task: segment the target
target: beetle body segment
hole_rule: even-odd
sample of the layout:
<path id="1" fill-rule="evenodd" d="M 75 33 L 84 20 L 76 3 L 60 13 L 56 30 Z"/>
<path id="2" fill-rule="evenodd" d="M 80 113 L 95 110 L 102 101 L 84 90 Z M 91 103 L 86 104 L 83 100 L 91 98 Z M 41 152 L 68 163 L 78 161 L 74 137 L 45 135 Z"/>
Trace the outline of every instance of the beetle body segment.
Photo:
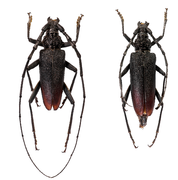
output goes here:
<path id="1" fill-rule="evenodd" d="M 146 125 L 147 117 L 151 115 L 154 107 L 155 97 L 155 85 L 156 59 L 156 55 L 153 53 L 151 53 L 148 51 L 144 52 L 136 52 L 131 54 L 130 65 L 130 70 L 131 88 L 131 92 L 133 104 L 135 111 L 139 118 L 140 122 L 140 127 L 144 127 Z"/>
<path id="2" fill-rule="evenodd" d="M 42 50 L 40 52 L 40 61 L 39 65 L 40 71 L 40 79 L 42 94 L 43 99 L 45 106 L 49 111 L 52 107 L 53 105 L 54 110 L 57 110 L 60 104 L 63 88 L 64 79 L 65 63 L 65 51 L 62 50 L 57 48 L 52 50 L 53 49 L 46 48 L 48 49 Z"/>

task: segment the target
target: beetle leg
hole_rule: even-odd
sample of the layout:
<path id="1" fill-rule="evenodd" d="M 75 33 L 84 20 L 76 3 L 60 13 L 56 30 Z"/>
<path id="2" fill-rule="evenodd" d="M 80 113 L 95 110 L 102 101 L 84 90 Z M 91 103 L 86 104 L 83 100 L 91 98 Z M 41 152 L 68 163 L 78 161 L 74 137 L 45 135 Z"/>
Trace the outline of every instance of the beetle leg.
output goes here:
<path id="1" fill-rule="evenodd" d="M 159 119 L 158 123 L 155 137 L 151 145 L 147 145 L 150 147 L 152 147 L 156 140 L 157 136 L 159 132 L 160 122 L 161 124 L 161 119 L 163 108 L 163 103 L 160 95 L 158 91 L 157 92 L 157 88 L 155 94 L 158 100 L 161 104 L 162 107 L 160 112 Z"/>
<path id="2" fill-rule="evenodd" d="M 42 37 L 49 27 L 50 25 L 47 23 L 42 29 L 42 30 L 39 36 L 38 37 L 38 38 L 34 46 L 33 47 L 33 48 L 29 56 L 28 57 L 24 70 L 22 76 L 22 80 L 21 84 L 23 84 L 24 76 L 25 78 L 25 73 L 27 69 L 29 62 L 31 59 L 35 51 L 40 44 L 41 42 Z"/>
<path id="3" fill-rule="evenodd" d="M 124 19 L 121 13 L 118 11 L 118 9 L 116 10 L 118 13 L 119 16 L 120 16 L 121 19 L 121 22 L 122 22 L 122 33 L 123 33 L 123 35 L 129 43 L 131 42 L 131 45 L 135 47 L 133 42 L 132 39 L 128 37 L 128 35 L 127 34 L 125 34 L 125 32 L 124 32 Z M 138 28 L 135 30 L 134 35 L 136 35 L 138 33 Z M 132 41 L 132 42 L 131 41 Z"/>
<path id="4" fill-rule="evenodd" d="M 121 77 L 123 77 L 130 69 L 130 65 L 129 63 L 123 71 L 122 70 Z M 127 102 L 126 96 L 128 96 L 128 95 L 123 96 L 125 97 L 121 97 L 123 104 L 124 102 L 124 108 L 126 103 L 129 107 L 130 106 Z M 130 85 L 126 93 L 126 94 L 130 92 Z M 128 90 L 129 90 L 129 91 L 128 92 Z M 127 98 L 128 98 L 129 97 L 127 97 Z"/>
<path id="5" fill-rule="evenodd" d="M 122 82 L 121 78 L 130 70 L 130 64 L 128 64 L 124 70 L 122 72 L 120 76 L 121 76 L 120 79 L 121 85 L 122 87 Z M 123 97 L 122 94 L 124 93 L 121 93 L 121 97 L 123 104 L 124 102 L 124 106 L 125 108 L 125 104 L 126 104 L 131 107 L 127 102 L 127 100 L 125 98 L 126 96 Z M 122 92 L 122 88 L 121 86 L 121 90 Z M 129 85 L 129 87 L 130 87 L 130 86 Z M 129 89 L 129 88 L 128 87 L 128 89 Z M 128 91 L 128 93 L 129 93 L 129 92 Z M 127 96 L 127 98 L 128 98 L 128 97 Z"/>
<path id="6" fill-rule="evenodd" d="M 167 12 L 168 8 L 166 8 L 166 12 L 164 14 L 164 23 L 163 30 L 163 34 L 157 38 L 158 39 L 152 38 L 154 39 L 152 43 L 151 42 L 151 46 L 155 45 L 156 44 L 164 37 L 166 24 L 167 22 Z M 150 35 L 150 32 L 149 33 Z M 151 34 L 152 34 L 152 33 L 151 32 Z"/>
<path id="7" fill-rule="evenodd" d="M 125 37 L 128 42 L 130 42 L 130 39 L 126 33 L 125 35 L 124 28 L 124 19 L 122 15 L 118 10 L 117 8 L 116 12 L 117 11 L 119 16 L 120 16 L 122 24 L 122 32 L 124 37 Z"/>
<path id="8" fill-rule="evenodd" d="M 127 101 L 128 99 L 129 94 L 131 90 L 131 85 L 129 85 L 129 86 L 125 94 L 125 95 L 122 100 L 123 102 L 123 104 L 124 110 L 125 108 L 126 103 L 128 105 Z M 125 110 L 125 111 L 126 111 L 127 110 Z"/>
<path id="9" fill-rule="evenodd" d="M 31 91 L 35 90 L 33 88 L 33 87 L 31 79 L 29 72 L 29 70 L 30 70 L 34 68 L 38 65 L 39 65 L 39 60 L 37 60 L 31 64 L 27 67 L 27 75 L 29 80 L 30 88 L 31 86 Z M 39 107 L 38 102 L 37 96 L 36 98 L 35 96 L 35 101 L 38 107 Z"/>
<path id="10" fill-rule="evenodd" d="M 127 118 L 126 113 L 124 107 L 124 105 L 122 105 L 124 114 L 127 127 L 128 131 L 129 134 L 135 148 L 138 148 L 138 146 L 135 146 L 135 142 L 132 136 L 131 132 Z"/>
<path id="11" fill-rule="evenodd" d="M 156 65 L 156 71 L 157 71 L 164 76 L 166 76 L 166 74 L 160 67 Z"/>
<path id="12" fill-rule="evenodd" d="M 35 149 L 38 150 L 37 145 L 37 141 L 36 137 L 35 128 L 33 114 L 31 104 L 35 98 L 40 88 L 40 80 L 33 91 L 33 93 L 32 93 L 30 98 L 29 101 L 29 105 L 31 117 L 32 129 L 34 136 L 35 145 Z"/>
<path id="13" fill-rule="evenodd" d="M 75 80 L 77 73 L 77 68 L 73 66 L 73 65 L 66 61 L 65 63 L 65 67 L 69 68 L 68 69 L 73 71 L 74 73 L 75 71 L 75 74 L 72 81 L 69 91 L 71 92 L 72 91 Z M 61 107 L 60 107 L 61 109 L 64 105 L 67 98 L 67 96 L 66 96 L 62 103 Z"/>
<path id="14" fill-rule="evenodd" d="M 167 75 L 160 67 L 156 66 L 156 70 L 161 74 L 164 76 L 163 85 L 162 93 L 162 97 L 160 98 L 158 106 L 155 108 L 158 109 L 162 103 L 166 88 L 167 84 Z"/>
<path id="15" fill-rule="evenodd" d="M 123 71 L 122 70 L 121 77 L 123 77 L 130 69 L 130 65 L 129 63 Z"/>
<path id="16" fill-rule="evenodd" d="M 31 13 L 30 12 L 28 13 L 29 19 L 29 20 L 27 24 L 27 35 L 29 42 L 30 40 L 30 29 L 32 20 L 32 16 L 30 15 Z"/>
<path id="17" fill-rule="evenodd" d="M 135 148 L 138 148 L 138 146 L 135 146 L 135 142 L 132 136 L 130 128 L 128 122 L 126 114 L 125 110 L 126 112 L 125 107 L 125 105 L 127 102 L 128 97 L 131 90 L 131 86 L 130 84 L 127 90 L 123 99 L 124 99 L 123 104 L 122 105 L 124 114 L 127 127 L 128 131 L 129 134 Z"/>
<path id="18" fill-rule="evenodd" d="M 130 42 L 127 46 L 123 54 L 123 55 L 122 59 L 120 63 L 119 76 L 119 81 L 121 92 L 121 99 L 123 99 L 122 84 L 122 76 L 124 76 L 129 69 L 129 64 L 125 69 L 125 70 L 121 73 L 124 60 L 125 57 L 129 48 L 130 48 L 131 43 L 132 44 L 134 39 L 136 35 L 136 34 L 135 32 L 131 40 L 130 41 Z"/>
<path id="19" fill-rule="evenodd" d="M 80 22 L 82 18 L 84 15 L 82 13 L 81 16 L 79 16 L 77 20 L 77 24 L 76 37 L 75 43 L 77 43 L 79 35 L 80 29 Z"/>
<path id="20" fill-rule="evenodd" d="M 70 133 L 71 133 L 71 129 L 72 125 L 73 115 L 75 104 L 75 102 L 70 92 L 65 83 L 64 82 L 64 86 L 63 89 L 67 97 L 73 106 L 71 112 L 70 120 L 68 130 L 67 136 L 65 144 L 65 150 L 62 152 L 65 153 L 66 151 L 68 142 Z"/>
<path id="21" fill-rule="evenodd" d="M 32 20 L 32 16 L 30 14 L 31 14 L 29 11 L 28 15 L 29 15 L 29 20 L 27 24 L 27 37 L 29 41 L 30 42 L 34 44 L 36 44 L 37 40 L 30 38 L 30 29 Z M 43 46 L 41 42 L 39 45 L 42 46 Z"/>

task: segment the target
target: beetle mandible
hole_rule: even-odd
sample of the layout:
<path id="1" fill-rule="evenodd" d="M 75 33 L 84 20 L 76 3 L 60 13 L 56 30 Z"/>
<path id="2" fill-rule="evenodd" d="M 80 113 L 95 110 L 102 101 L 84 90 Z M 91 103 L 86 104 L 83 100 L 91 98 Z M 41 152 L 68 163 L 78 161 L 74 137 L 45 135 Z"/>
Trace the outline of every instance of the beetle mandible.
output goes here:
<path id="1" fill-rule="evenodd" d="M 159 102 L 157 109 L 161 106 L 160 114 L 155 137 L 152 143 L 149 147 L 150 147 L 154 144 L 158 134 L 160 125 L 163 108 L 163 97 L 164 97 L 167 84 L 168 69 L 168 65 L 166 56 L 159 42 L 164 36 L 167 19 L 167 7 L 164 15 L 164 19 L 163 34 L 157 38 L 155 38 L 151 31 L 148 27 L 149 23 L 142 23 L 138 22 L 138 28 L 134 31 L 132 39 L 125 34 L 124 29 L 124 19 L 121 13 L 117 10 L 116 10 L 121 19 L 122 25 L 122 31 L 123 35 L 129 43 L 124 53 L 120 64 L 119 77 L 119 82 L 121 91 L 121 95 L 122 105 L 123 110 L 128 131 L 129 134 L 135 148 L 137 147 L 131 133 L 126 114 L 125 106 L 127 103 L 127 101 L 130 91 L 131 93 L 134 109 L 139 119 L 140 125 L 141 128 L 145 127 L 147 123 L 147 119 L 152 113 L 154 107 L 155 99 L 155 95 Z M 156 65 L 156 55 L 150 52 L 151 48 L 155 43 L 159 47 L 163 55 L 165 60 L 166 72 L 164 72 L 161 68 Z M 163 83 L 162 94 L 160 95 L 155 86 L 155 75 L 156 71 L 163 75 L 164 77 Z M 130 84 L 124 96 L 122 90 L 122 78 L 130 69 Z M 122 72 L 123 61 L 131 44 L 135 48 L 135 52 L 131 53 L 130 62 Z M 148 36 L 149 34 L 153 39 L 152 43 Z M 137 34 L 137 37 L 135 41 L 134 40 Z"/>
<path id="2" fill-rule="evenodd" d="M 27 25 L 27 35 L 29 42 L 35 44 L 27 60 L 22 76 L 20 91 L 19 104 L 19 118 L 21 133 L 25 148 L 30 159 L 37 169 L 44 175 L 51 178 L 55 177 L 61 173 L 65 169 L 69 162 L 76 148 L 78 140 L 82 119 L 85 103 L 85 89 L 83 77 L 83 72 L 82 65 L 81 56 L 76 46 L 78 40 L 80 28 L 80 22 L 83 15 L 79 16 L 77 20 L 76 40 L 72 41 L 70 37 L 65 31 L 63 27 L 59 23 L 59 19 L 52 20 L 50 17 L 47 19 L 47 23 L 42 29 L 41 33 L 37 39 L 37 40 L 30 38 L 30 29 L 32 20 L 32 16 L 28 12 L 29 18 Z M 75 51 L 77 56 L 79 60 L 80 74 L 82 84 L 83 96 L 83 102 L 82 106 L 78 131 L 74 148 L 70 157 L 68 161 L 64 167 L 59 173 L 52 177 L 45 174 L 38 168 L 30 156 L 24 138 L 21 120 L 21 103 L 23 84 L 26 72 L 27 74 L 32 93 L 29 102 L 29 106 L 31 117 L 31 122 L 35 145 L 35 149 L 38 150 L 37 145 L 37 139 L 35 131 L 35 127 L 32 108 L 31 103 L 35 100 L 38 107 L 38 100 L 36 96 L 41 87 L 42 96 L 45 107 L 49 110 L 53 107 L 54 110 L 57 110 L 60 104 L 61 100 L 62 92 L 64 91 L 66 95 L 64 99 L 60 108 L 65 104 L 66 99 L 68 99 L 72 105 L 72 107 L 65 146 L 64 152 L 66 152 L 69 136 L 71 131 L 75 102 L 71 94 L 76 77 L 77 73 L 77 68 L 65 60 L 65 51 L 61 49 L 67 47 L 72 46 Z M 34 89 L 33 87 L 29 71 L 39 65 L 40 75 L 40 80 Z M 67 68 L 75 73 L 69 89 L 68 90 L 67 86 L 64 81 L 64 76 L 65 68 Z M 42 46 L 44 49 L 40 50 L 40 58 L 29 65 L 29 62 L 38 46 Z M 63 42 L 59 35 L 59 30 L 66 38 L 68 42 Z M 43 39 L 42 38 L 45 32 L 46 33 Z"/>

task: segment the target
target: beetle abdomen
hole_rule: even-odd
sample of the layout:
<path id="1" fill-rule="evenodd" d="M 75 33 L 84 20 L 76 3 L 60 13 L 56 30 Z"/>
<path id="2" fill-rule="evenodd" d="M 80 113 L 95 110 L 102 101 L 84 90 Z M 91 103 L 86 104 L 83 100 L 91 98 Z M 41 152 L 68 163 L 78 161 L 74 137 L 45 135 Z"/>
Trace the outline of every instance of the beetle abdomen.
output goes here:
<path id="1" fill-rule="evenodd" d="M 142 115 L 150 116 L 152 113 L 154 107 L 155 95 L 155 78 L 156 64 L 155 66 L 156 61 L 156 57 L 154 53 L 146 52 L 137 52 L 131 54 L 130 66 L 131 92 L 132 98 L 135 111 L 138 116 L 144 116 Z"/>
<path id="2" fill-rule="evenodd" d="M 58 109 L 61 99 L 63 88 L 64 79 L 65 61 L 65 53 L 63 50 L 57 49 L 51 50 L 53 49 L 47 49 L 40 51 L 40 65 L 39 63 L 40 71 L 40 77 L 41 87 L 44 105 L 49 111 L 52 107 L 53 105 L 54 110 Z"/>

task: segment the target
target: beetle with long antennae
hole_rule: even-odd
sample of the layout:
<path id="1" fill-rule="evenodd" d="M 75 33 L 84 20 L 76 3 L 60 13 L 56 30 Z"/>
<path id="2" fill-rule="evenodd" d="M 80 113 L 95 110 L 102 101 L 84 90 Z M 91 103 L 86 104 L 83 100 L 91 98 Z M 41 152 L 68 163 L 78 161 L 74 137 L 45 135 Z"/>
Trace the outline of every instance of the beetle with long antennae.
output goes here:
<path id="1" fill-rule="evenodd" d="M 167 7 L 164 18 L 163 34 L 157 38 L 154 37 L 151 30 L 148 28 L 149 22 L 142 23 L 138 22 L 138 27 L 134 32 L 132 38 L 129 38 L 127 34 L 125 34 L 124 29 L 124 19 L 121 13 L 117 10 L 116 10 L 121 19 L 122 25 L 122 31 L 123 35 L 129 43 L 123 55 L 120 65 L 119 76 L 119 80 L 121 92 L 122 106 L 123 110 L 128 131 L 131 139 L 135 148 L 137 147 L 133 138 L 131 132 L 128 122 L 125 110 L 125 105 L 127 104 L 127 100 L 130 92 L 132 97 L 133 105 L 136 113 L 139 119 L 140 125 L 141 128 L 145 127 L 147 123 L 147 119 L 152 113 L 154 107 L 155 99 L 155 95 L 159 102 L 158 106 L 155 108 L 158 109 L 161 105 L 161 109 L 157 128 L 155 137 L 152 143 L 149 147 L 153 145 L 157 137 L 159 130 L 161 119 L 163 108 L 163 100 L 167 84 L 168 69 L 168 65 L 166 56 L 159 42 L 164 36 L 167 19 Z M 151 48 L 155 43 L 159 47 L 164 57 L 166 69 L 165 73 L 161 68 L 156 65 L 156 55 L 150 52 Z M 163 75 L 164 77 L 163 83 L 162 94 L 160 95 L 156 88 L 155 83 L 155 77 L 156 71 Z M 130 84 L 124 96 L 122 90 L 122 78 L 130 69 Z M 122 72 L 123 63 L 127 52 L 130 47 L 131 44 L 135 48 L 135 52 L 131 54 L 130 62 Z M 153 39 L 152 43 L 147 35 L 150 35 Z M 137 34 L 137 37 L 135 41 L 134 40 Z"/>
<path id="2" fill-rule="evenodd" d="M 35 44 L 27 60 L 22 76 L 20 91 L 19 102 L 19 118 L 21 133 L 25 148 L 30 159 L 35 166 L 41 173 L 47 177 L 51 178 L 55 177 L 61 173 L 67 166 L 76 148 L 80 131 L 84 109 L 85 103 L 85 89 L 83 77 L 83 72 L 81 56 L 76 46 L 78 40 L 80 28 L 80 22 L 83 15 L 78 17 L 77 22 L 76 40 L 72 41 L 70 37 L 65 31 L 63 27 L 59 23 L 59 19 L 52 20 L 51 18 L 47 18 L 47 23 L 42 29 L 41 33 L 37 39 L 37 40 L 30 38 L 30 29 L 32 20 L 32 16 L 28 13 L 29 17 L 29 21 L 27 24 L 27 35 L 29 42 Z M 26 72 L 28 77 L 29 82 L 32 92 L 31 96 L 29 100 L 29 106 L 31 117 L 31 122 L 35 145 L 35 149 L 38 150 L 37 145 L 37 139 L 35 131 L 35 126 L 32 108 L 31 103 L 35 100 L 38 107 L 38 101 L 36 95 L 41 87 L 43 101 L 45 106 L 48 111 L 52 109 L 57 110 L 61 102 L 62 91 L 66 94 L 66 98 L 63 100 L 61 109 L 65 103 L 66 99 L 68 99 L 72 105 L 72 107 L 65 146 L 64 152 L 66 152 L 72 125 L 73 116 L 75 105 L 75 101 L 71 93 L 73 88 L 77 73 L 77 68 L 65 60 L 65 51 L 61 49 L 70 46 L 74 49 L 79 60 L 80 74 L 82 84 L 83 98 L 83 102 L 81 110 L 79 126 L 75 144 L 72 153 L 63 169 L 59 173 L 54 176 L 49 176 L 42 172 L 37 166 L 32 159 L 30 155 L 26 145 L 22 127 L 21 116 L 21 104 L 23 85 Z M 34 89 L 33 87 L 29 71 L 39 65 L 40 73 L 40 80 Z M 67 68 L 75 73 L 69 89 L 68 88 L 64 81 L 65 68 Z M 42 46 L 44 49 L 40 50 L 40 58 L 29 65 L 30 60 L 31 60 L 34 53 L 38 46 Z M 59 30 L 66 38 L 68 42 L 63 42 L 59 35 Z M 45 32 L 46 33 L 43 39 L 42 38 Z"/>

